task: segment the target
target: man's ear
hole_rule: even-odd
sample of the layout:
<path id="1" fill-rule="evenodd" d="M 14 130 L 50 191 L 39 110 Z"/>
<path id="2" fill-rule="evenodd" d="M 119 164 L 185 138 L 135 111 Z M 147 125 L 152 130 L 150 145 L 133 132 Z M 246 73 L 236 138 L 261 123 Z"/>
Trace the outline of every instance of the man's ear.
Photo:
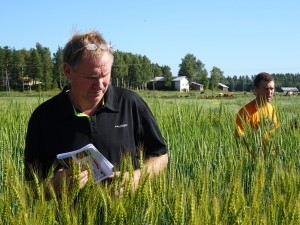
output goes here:
<path id="1" fill-rule="evenodd" d="M 64 62 L 63 69 L 64 73 L 68 81 L 69 80 L 70 82 L 71 78 L 71 68 L 69 64 L 65 63 Z"/>

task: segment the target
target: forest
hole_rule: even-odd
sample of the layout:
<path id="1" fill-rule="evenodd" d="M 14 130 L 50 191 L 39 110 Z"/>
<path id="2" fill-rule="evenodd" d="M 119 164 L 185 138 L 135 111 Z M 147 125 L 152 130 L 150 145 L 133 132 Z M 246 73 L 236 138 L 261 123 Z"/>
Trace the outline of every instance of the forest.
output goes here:
<path id="1" fill-rule="evenodd" d="M 132 89 L 145 89 L 148 82 L 155 77 L 166 77 L 166 87 L 171 86 L 172 78 L 179 76 L 186 76 L 190 82 L 196 82 L 204 85 L 204 89 L 212 89 L 219 83 L 223 83 L 229 87 L 229 91 L 251 91 L 253 77 L 257 74 L 227 76 L 221 69 L 215 66 L 208 72 L 203 62 L 190 53 L 186 54 L 180 61 L 178 74 L 172 74 L 171 69 L 168 65 L 160 65 L 150 60 L 147 56 L 117 50 L 114 54 L 114 64 L 112 68 L 112 78 L 111 82 L 115 85 Z M 63 50 L 60 46 L 55 53 L 51 53 L 49 48 L 43 46 L 37 42 L 35 47 L 28 50 L 24 49 L 17 50 L 8 46 L 0 47 L 0 91 L 23 91 L 27 90 L 46 91 L 56 89 L 61 89 L 67 82 L 63 72 Z M 272 74 L 275 80 L 275 85 L 276 91 L 280 91 L 280 87 L 295 87 L 300 89 L 300 73 L 295 74 L 286 72 L 288 73 Z"/>

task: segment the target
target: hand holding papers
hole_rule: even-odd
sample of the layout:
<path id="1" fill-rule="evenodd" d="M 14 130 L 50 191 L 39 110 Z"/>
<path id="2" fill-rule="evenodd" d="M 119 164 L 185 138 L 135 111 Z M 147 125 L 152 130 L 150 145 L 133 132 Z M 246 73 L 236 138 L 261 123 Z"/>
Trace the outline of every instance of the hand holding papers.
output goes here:
<path id="1" fill-rule="evenodd" d="M 57 159 L 61 161 L 62 163 L 68 167 L 70 160 L 74 160 L 75 162 L 80 164 L 83 165 L 89 164 L 90 167 L 94 174 L 94 182 L 97 183 L 106 178 L 109 176 L 113 175 L 113 165 L 97 150 L 93 144 L 89 144 L 77 150 L 60 154 L 57 155 Z"/>

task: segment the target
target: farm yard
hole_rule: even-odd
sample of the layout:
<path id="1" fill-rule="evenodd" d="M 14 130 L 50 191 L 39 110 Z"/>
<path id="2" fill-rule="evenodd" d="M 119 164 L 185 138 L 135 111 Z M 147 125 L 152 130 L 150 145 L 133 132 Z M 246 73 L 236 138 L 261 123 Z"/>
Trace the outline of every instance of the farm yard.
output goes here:
<path id="1" fill-rule="evenodd" d="M 203 97 L 203 94 L 191 93 L 139 91 L 148 104 L 157 120 L 169 149 L 169 163 L 165 172 L 151 180 L 143 174 L 139 188 L 135 192 L 131 191 L 130 182 L 125 186 L 122 196 L 114 194 L 120 189 L 120 181 L 116 180 L 111 184 L 88 185 L 81 191 L 74 187 L 68 195 L 65 186 L 59 199 L 54 196 L 47 184 L 36 181 L 32 186 L 25 182 L 23 175 L 23 153 L 28 119 L 35 107 L 52 95 L 11 94 L 1 93 L 0 102 L 0 212 L 1 224 L 159 224 L 272 224 L 300 224 L 300 130 L 291 125 L 298 120 L 300 108 L 300 95 L 290 96 L 276 95 L 272 103 L 277 107 L 280 127 L 265 148 L 269 150 L 266 155 L 262 155 L 262 141 L 258 132 L 248 144 L 254 154 L 248 154 L 246 147 L 237 147 L 233 134 L 235 127 L 235 116 L 240 107 L 252 99 L 252 94 L 242 94 L 229 98 Z M 131 169 L 128 163 L 124 163 L 124 169 Z"/>

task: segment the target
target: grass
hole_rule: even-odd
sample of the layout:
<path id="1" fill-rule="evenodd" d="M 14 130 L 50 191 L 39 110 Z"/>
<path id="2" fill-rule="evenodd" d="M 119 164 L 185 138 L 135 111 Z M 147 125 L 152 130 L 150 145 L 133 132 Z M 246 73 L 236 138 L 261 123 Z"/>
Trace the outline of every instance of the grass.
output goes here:
<path id="1" fill-rule="evenodd" d="M 255 159 L 248 154 L 245 147 L 238 148 L 233 137 L 235 115 L 242 105 L 251 100 L 252 96 L 241 96 L 230 99 L 222 98 L 206 99 L 195 96 L 179 97 L 180 93 L 162 93 L 139 92 L 149 105 L 160 127 L 169 149 L 170 160 L 166 171 L 160 176 L 150 180 L 143 174 L 141 186 L 133 193 L 128 183 L 122 197 L 111 194 L 118 190 L 120 182 L 116 181 L 111 185 L 88 185 L 81 191 L 75 190 L 69 195 L 64 190 L 61 199 L 53 198 L 47 200 L 44 195 L 47 184 L 37 184 L 38 194 L 34 194 L 32 189 L 23 179 L 23 153 L 28 119 L 33 109 L 39 104 L 48 98 L 48 96 L 36 96 L 0 97 L 0 110 L 2 114 L 0 118 L 0 215 L 4 224 L 177 224 L 300 224 L 300 165 L 299 161 L 300 131 L 289 126 L 291 119 L 299 114 L 300 96 L 285 97 L 277 95 L 274 102 L 278 109 L 281 126 L 270 141 L 268 148 L 276 150 L 276 154 L 260 155 L 260 135 L 254 136 L 252 143 L 253 151 L 257 151 Z"/>

